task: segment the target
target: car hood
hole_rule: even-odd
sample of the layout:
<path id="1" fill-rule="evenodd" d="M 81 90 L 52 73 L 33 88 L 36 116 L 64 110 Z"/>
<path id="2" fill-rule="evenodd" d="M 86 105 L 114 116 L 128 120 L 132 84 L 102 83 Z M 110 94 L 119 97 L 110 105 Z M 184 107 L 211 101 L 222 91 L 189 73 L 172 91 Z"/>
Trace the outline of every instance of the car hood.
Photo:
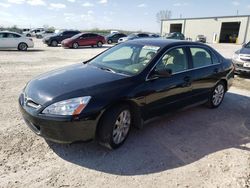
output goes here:
<path id="1" fill-rule="evenodd" d="M 105 71 L 91 65 L 87 65 L 80 63 L 82 64 L 77 64 L 43 74 L 30 81 L 27 85 L 24 91 L 25 96 L 30 99 L 34 102 L 40 105 L 45 105 L 49 103 L 55 102 L 71 98 L 83 96 L 93 96 L 95 92 L 100 92 L 100 88 L 107 84 L 120 80 L 124 80 L 126 78 L 130 78 L 127 76 L 113 73 Z"/>
<path id="2" fill-rule="evenodd" d="M 249 54 L 250 56 L 250 48 L 243 48 L 238 52 L 241 54 Z"/>

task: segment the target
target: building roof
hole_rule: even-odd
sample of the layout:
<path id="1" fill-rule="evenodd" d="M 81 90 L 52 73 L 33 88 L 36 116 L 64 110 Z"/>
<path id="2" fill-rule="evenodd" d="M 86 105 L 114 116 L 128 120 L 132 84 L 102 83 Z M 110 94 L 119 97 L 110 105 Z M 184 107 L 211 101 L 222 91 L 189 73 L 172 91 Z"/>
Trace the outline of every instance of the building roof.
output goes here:
<path id="1" fill-rule="evenodd" d="M 203 17 L 189 18 L 179 18 L 167 19 L 163 19 L 160 21 L 166 21 L 181 20 L 189 20 L 204 19 L 214 19 L 218 18 L 216 19 L 221 18 L 237 18 L 246 17 L 250 17 L 250 15 L 235 15 L 233 16 L 221 16 L 207 17 Z"/>

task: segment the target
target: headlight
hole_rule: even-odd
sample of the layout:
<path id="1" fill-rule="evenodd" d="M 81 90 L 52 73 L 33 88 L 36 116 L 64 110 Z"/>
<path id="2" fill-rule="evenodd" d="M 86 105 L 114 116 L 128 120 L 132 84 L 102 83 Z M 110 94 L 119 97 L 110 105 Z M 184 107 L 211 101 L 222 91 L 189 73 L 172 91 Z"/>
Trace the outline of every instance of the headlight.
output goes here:
<path id="1" fill-rule="evenodd" d="M 235 52 L 233 56 L 233 59 L 236 59 L 234 60 L 239 59 L 239 53 L 237 52 Z"/>
<path id="2" fill-rule="evenodd" d="M 58 102 L 51 105 L 44 109 L 42 113 L 46 114 L 59 115 L 77 115 L 81 113 L 82 111 L 87 105 L 91 98 L 90 96 L 84 96 L 86 97 L 82 97 L 74 98 Z"/>

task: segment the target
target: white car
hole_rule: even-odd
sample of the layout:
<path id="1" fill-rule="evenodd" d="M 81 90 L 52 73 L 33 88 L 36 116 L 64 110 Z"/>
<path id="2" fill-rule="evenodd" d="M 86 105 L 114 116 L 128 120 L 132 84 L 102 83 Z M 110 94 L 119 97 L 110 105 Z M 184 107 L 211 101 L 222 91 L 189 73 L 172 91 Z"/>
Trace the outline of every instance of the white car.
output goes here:
<path id="1" fill-rule="evenodd" d="M 33 40 L 17 33 L 13 32 L 5 31 L 1 31 L 0 34 L 0 48 L 16 48 L 21 51 L 25 51 L 29 48 L 33 48 L 34 46 Z"/>

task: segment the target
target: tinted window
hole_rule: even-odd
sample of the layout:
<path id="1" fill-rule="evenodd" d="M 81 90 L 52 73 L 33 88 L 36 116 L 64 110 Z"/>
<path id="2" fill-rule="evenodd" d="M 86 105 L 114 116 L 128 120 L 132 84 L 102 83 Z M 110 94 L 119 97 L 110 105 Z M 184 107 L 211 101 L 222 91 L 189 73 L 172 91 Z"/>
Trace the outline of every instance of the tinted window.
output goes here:
<path id="1" fill-rule="evenodd" d="M 146 34 L 138 34 L 138 37 L 148 37 L 148 35 Z"/>
<path id="2" fill-rule="evenodd" d="M 20 36 L 16 34 L 10 33 L 8 33 L 7 36 L 9 38 L 19 38 Z"/>
<path id="3" fill-rule="evenodd" d="M 171 69 L 172 71 L 172 73 L 177 73 L 188 69 L 188 63 L 186 54 L 184 49 L 182 48 L 177 48 L 168 52 L 161 58 L 159 62 L 156 66 L 156 71 L 164 70 L 167 69 Z"/>
<path id="4" fill-rule="evenodd" d="M 0 33 L 0 38 L 7 38 L 7 33 Z"/>
<path id="5" fill-rule="evenodd" d="M 250 48 L 250 42 L 246 44 L 245 47 L 246 48 Z"/>
<path id="6" fill-rule="evenodd" d="M 95 34 L 89 34 L 89 37 L 97 37 L 97 35 Z"/>
<path id="7" fill-rule="evenodd" d="M 206 50 L 202 48 L 190 48 L 191 53 L 192 55 L 193 63 L 193 67 L 196 68 L 197 68 L 210 65 L 213 64 L 212 61 L 212 59 L 210 53 Z"/>

